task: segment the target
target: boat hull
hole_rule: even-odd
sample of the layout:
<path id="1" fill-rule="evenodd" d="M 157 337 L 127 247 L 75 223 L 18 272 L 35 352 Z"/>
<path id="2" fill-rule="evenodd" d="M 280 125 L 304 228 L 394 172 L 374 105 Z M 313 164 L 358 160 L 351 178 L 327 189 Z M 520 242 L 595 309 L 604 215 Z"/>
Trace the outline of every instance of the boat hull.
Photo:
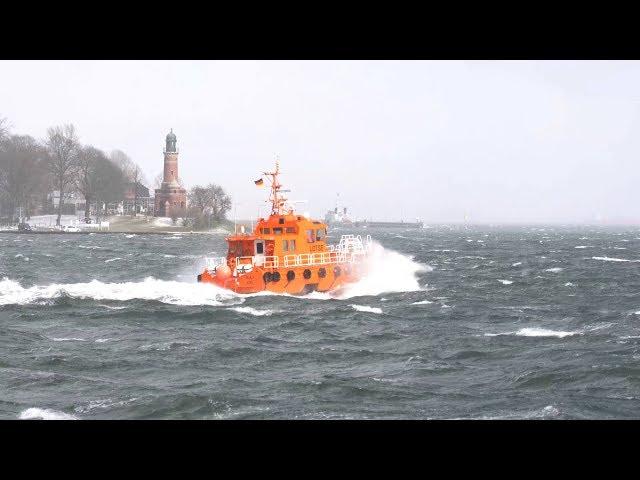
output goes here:
<path id="1" fill-rule="evenodd" d="M 198 276 L 198 281 L 204 283 L 210 283 L 241 294 L 248 294 L 266 291 L 296 295 L 302 295 L 314 291 L 325 292 L 337 290 L 346 284 L 358 281 L 362 275 L 361 266 L 348 263 L 346 264 L 332 264 L 321 266 L 304 266 L 285 268 L 264 269 L 260 267 L 254 267 L 252 271 L 237 276 L 221 277 L 205 269 L 202 274 Z"/>

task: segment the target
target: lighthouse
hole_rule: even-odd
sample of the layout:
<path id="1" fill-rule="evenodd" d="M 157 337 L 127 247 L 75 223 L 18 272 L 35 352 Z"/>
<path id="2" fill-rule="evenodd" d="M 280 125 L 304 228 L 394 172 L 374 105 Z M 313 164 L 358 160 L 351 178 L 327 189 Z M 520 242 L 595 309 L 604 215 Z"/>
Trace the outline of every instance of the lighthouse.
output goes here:
<path id="1" fill-rule="evenodd" d="M 183 212 L 186 207 L 186 190 L 182 188 L 179 182 L 178 167 L 178 159 L 177 138 L 172 129 L 167 135 L 165 148 L 163 152 L 164 156 L 164 161 L 163 180 L 160 188 L 155 190 L 155 216 L 160 217 L 170 217 L 175 214 L 179 214 Z"/>

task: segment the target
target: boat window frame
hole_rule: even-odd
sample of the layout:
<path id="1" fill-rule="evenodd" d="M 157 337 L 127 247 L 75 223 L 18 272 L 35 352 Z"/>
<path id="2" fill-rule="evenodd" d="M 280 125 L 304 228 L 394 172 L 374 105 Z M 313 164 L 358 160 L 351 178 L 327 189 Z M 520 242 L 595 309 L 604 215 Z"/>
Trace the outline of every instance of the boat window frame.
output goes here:
<path id="1" fill-rule="evenodd" d="M 306 229 L 305 232 L 305 237 L 307 241 L 307 243 L 315 243 L 316 239 L 315 229 Z"/>
<path id="2" fill-rule="evenodd" d="M 276 235 L 282 235 L 284 232 L 282 227 L 274 227 L 273 230 L 273 234 Z"/>

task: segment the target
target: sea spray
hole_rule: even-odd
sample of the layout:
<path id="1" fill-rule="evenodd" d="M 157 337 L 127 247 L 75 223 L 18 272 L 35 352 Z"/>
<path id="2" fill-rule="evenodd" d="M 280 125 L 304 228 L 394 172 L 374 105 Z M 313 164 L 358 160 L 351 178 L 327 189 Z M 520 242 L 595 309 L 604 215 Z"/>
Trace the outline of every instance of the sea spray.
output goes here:
<path id="1" fill-rule="evenodd" d="M 20 305 L 41 302 L 45 300 L 58 298 L 64 295 L 75 298 L 99 300 L 126 301 L 137 299 L 142 300 L 158 301 L 163 303 L 179 305 L 225 305 L 242 302 L 238 295 L 213 285 L 159 280 L 149 276 L 141 282 L 105 283 L 95 280 L 86 283 L 52 284 L 44 286 L 38 285 L 26 288 L 21 286 L 18 282 L 5 278 L 0 281 L 0 305 L 7 305 L 16 304 Z"/>
<path id="2" fill-rule="evenodd" d="M 418 273 L 432 271 L 432 267 L 418 263 L 413 258 L 385 248 L 375 241 L 364 265 L 362 277 L 359 281 L 346 285 L 333 296 L 340 299 L 345 299 L 357 296 L 375 296 L 387 292 L 400 292 L 417 291 L 421 289 L 417 275 Z"/>

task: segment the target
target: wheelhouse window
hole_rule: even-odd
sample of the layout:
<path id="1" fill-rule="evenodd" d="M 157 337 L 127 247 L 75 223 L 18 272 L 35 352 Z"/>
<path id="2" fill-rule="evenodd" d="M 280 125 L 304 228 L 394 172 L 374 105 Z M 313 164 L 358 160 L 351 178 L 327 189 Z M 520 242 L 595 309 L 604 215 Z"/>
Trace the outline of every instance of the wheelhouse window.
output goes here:
<path id="1" fill-rule="evenodd" d="M 317 240 L 322 240 L 326 236 L 326 232 L 325 229 L 318 229 L 316 232 L 316 236 Z"/>
<path id="2" fill-rule="evenodd" d="M 274 228 L 273 231 L 275 235 L 281 235 L 283 233 L 283 229 L 280 227 L 276 227 L 278 228 Z"/>
<path id="3" fill-rule="evenodd" d="M 296 231 L 295 227 L 286 227 L 285 232 L 289 234 L 295 234 L 296 232 Z"/>
<path id="4" fill-rule="evenodd" d="M 296 240 L 294 239 L 290 240 L 289 241 L 289 251 L 291 251 L 295 252 L 296 248 Z"/>
<path id="5" fill-rule="evenodd" d="M 265 234 L 270 234 L 271 232 L 270 233 L 270 228 L 262 228 L 262 233 Z"/>
<path id="6" fill-rule="evenodd" d="M 256 243 L 256 253 L 259 254 L 263 254 L 264 252 L 264 246 L 263 242 L 260 242 Z"/>
<path id="7" fill-rule="evenodd" d="M 283 240 L 283 251 L 288 251 L 289 249 L 289 241 L 287 240 Z"/>
<path id="8" fill-rule="evenodd" d="M 314 243 L 316 239 L 315 236 L 315 231 L 311 229 L 307 230 L 306 231 L 306 239 L 308 243 Z"/>

